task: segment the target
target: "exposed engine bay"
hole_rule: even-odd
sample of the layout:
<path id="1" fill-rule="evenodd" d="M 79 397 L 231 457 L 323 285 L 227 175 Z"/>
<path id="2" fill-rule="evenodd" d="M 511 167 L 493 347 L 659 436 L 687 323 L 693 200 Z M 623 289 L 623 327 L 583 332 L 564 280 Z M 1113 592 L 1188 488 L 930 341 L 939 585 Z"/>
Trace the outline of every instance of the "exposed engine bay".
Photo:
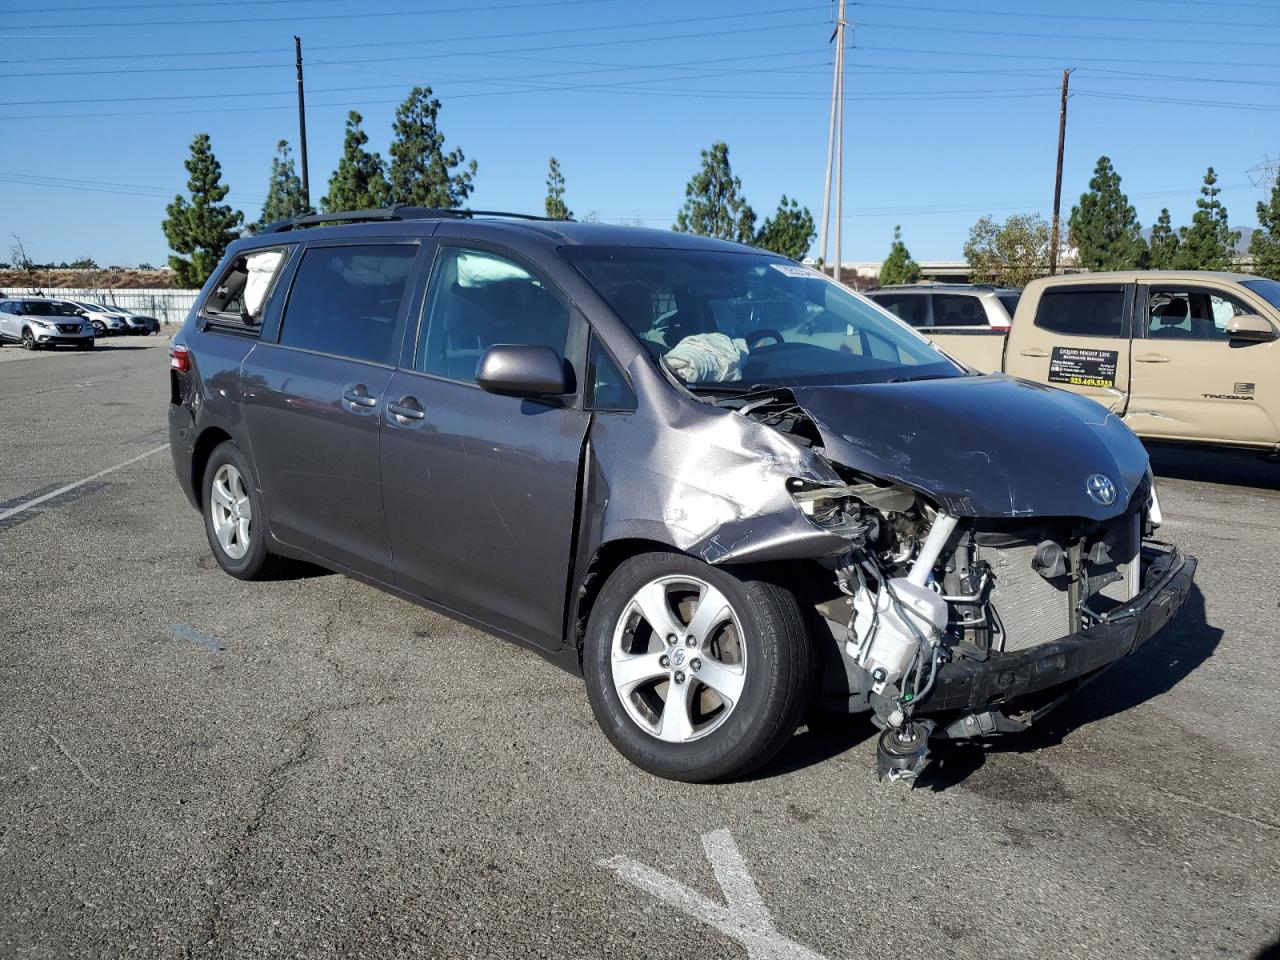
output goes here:
<path id="1" fill-rule="evenodd" d="M 883 730 L 876 759 L 880 779 L 912 779 L 925 767 L 930 736 L 962 737 L 1023 729 L 1044 704 L 1034 700 L 1009 713 L 986 710 L 965 716 L 931 715 L 928 698 L 945 666 L 958 661 L 981 663 L 996 655 L 1024 652 L 1086 628 L 1135 598 L 1141 590 L 1142 540 L 1161 519 L 1150 476 L 1134 494 L 1125 512 L 1106 521 L 1086 518 L 963 518 L 945 512 L 919 491 L 839 468 L 850 483 L 830 484 L 794 478 L 787 483 L 792 497 L 811 522 L 846 539 L 849 549 L 829 563 L 840 596 L 816 604 L 842 651 L 849 696 L 844 709 L 870 709 Z M 802 410 L 775 397 L 745 403 L 740 412 L 758 418 L 817 447 L 818 441 Z M 997 695 L 987 707 L 1002 703 Z"/>

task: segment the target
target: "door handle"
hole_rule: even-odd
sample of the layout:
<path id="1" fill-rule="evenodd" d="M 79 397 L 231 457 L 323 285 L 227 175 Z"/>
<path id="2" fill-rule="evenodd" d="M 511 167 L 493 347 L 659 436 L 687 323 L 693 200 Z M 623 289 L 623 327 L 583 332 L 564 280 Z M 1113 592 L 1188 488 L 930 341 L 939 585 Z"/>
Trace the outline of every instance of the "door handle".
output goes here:
<path id="1" fill-rule="evenodd" d="M 416 397 L 410 396 L 405 396 L 396 401 L 388 403 L 386 409 L 394 418 L 407 425 L 414 422 L 421 421 L 425 418 L 425 412 Z"/>
<path id="2" fill-rule="evenodd" d="M 1171 358 L 1165 355 L 1152 353 L 1133 357 L 1135 361 L 1145 363 L 1165 363 L 1170 362 Z"/>
<path id="3" fill-rule="evenodd" d="M 369 394 L 367 386 L 363 384 L 354 384 L 345 388 L 342 393 L 342 399 L 353 406 L 368 409 L 376 407 L 377 403 L 377 398 Z"/>
<path id="4" fill-rule="evenodd" d="M 1020 356 L 1038 358 L 1043 358 L 1048 356 L 1047 352 L 1038 348 L 1032 348 L 1020 351 Z"/>

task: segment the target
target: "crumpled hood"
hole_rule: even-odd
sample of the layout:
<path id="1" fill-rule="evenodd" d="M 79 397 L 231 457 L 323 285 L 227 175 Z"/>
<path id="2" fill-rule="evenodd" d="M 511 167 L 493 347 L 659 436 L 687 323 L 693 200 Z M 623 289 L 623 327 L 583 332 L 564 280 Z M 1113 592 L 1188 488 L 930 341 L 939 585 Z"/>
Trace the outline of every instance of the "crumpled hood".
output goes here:
<path id="1" fill-rule="evenodd" d="M 901 383 L 791 388 L 796 400 L 815 422 L 830 460 L 872 476 L 900 483 L 928 495 L 952 515 L 974 517 L 1072 516 L 1103 520 L 1123 513 L 1148 470 L 1148 456 L 1140 441 L 1121 421 L 1094 401 L 1065 391 L 999 374 Z M 1086 480 L 1099 473 L 1115 484 L 1117 495 L 1111 506 L 1099 504 L 1087 493 Z"/>

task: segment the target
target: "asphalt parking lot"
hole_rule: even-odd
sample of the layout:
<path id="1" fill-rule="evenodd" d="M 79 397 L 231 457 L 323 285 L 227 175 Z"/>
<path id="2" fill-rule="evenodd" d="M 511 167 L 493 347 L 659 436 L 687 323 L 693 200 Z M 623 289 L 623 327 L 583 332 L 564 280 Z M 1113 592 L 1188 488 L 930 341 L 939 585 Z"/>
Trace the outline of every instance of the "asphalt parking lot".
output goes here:
<path id="1" fill-rule="evenodd" d="M 1175 623 L 1032 733 L 988 749 L 948 749 L 914 790 L 875 783 L 872 727 L 857 720 L 841 731 L 799 732 L 780 760 L 749 781 L 707 788 L 659 781 L 628 765 L 596 729 L 580 682 L 529 653 L 343 578 L 321 574 L 247 585 L 221 574 L 209 556 L 201 522 L 175 484 L 165 443 L 166 338 L 109 340 L 95 353 L 0 353 L 0 957 L 829 957 L 1261 957 L 1280 951 L 1280 562 L 1280 467 L 1242 457 L 1156 452 L 1166 536 L 1200 558 L 1198 591 Z"/>

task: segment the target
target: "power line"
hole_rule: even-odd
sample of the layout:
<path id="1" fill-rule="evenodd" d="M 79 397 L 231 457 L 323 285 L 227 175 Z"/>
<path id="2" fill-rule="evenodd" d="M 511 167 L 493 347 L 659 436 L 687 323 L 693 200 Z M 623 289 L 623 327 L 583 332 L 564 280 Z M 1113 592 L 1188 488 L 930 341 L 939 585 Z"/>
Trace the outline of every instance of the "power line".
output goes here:
<path id="1" fill-rule="evenodd" d="M 183 4 L 176 4 L 167 2 L 135 3 L 83 6 L 43 7 L 39 13 L 94 12 L 115 11 L 131 9 L 163 9 L 168 10 L 215 6 L 243 6 L 243 0 L 193 0 Z M 288 3 L 341 2 L 341 0 L 254 0 L 254 6 L 273 5 Z"/>
<path id="2" fill-rule="evenodd" d="M 946 50 L 905 47 L 889 47 L 877 45 L 873 47 L 864 47 L 854 43 L 854 48 L 869 52 L 881 53 L 922 54 L 943 57 L 964 57 L 985 59 L 1005 59 L 1047 61 L 1061 63 L 1064 59 L 1076 63 L 1105 63 L 1132 64 L 1134 60 L 1133 56 L 1121 57 L 1105 57 L 1076 55 L 1066 56 L 1059 54 L 1018 54 L 1002 52 L 977 52 L 952 49 Z M 1280 62 L 1253 62 L 1234 60 L 1231 65 L 1235 68 L 1246 67 L 1257 69 L 1280 69 Z"/>
<path id="3" fill-rule="evenodd" d="M 430 41 L 393 41 L 308 45 L 311 50 L 347 50 L 432 45 L 498 40 L 610 30 L 627 30 L 647 27 L 764 17 L 810 9 L 805 6 L 782 8 L 767 12 L 649 21 L 618 25 L 525 31 L 502 34 L 493 33 L 435 39 Z M 379 63 L 391 59 L 412 59 L 503 54 L 513 52 L 529 52 L 695 38 L 819 25 L 824 25 L 826 21 L 806 21 L 794 23 L 640 38 L 580 42 L 503 50 L 460 51 L 427 49 L 409 56 L 397 57 L 379 57 Z M 175 67 L 57 72 L 49 71 L 6 77 L 11 80 L 88 75 L 95 76 L 144 73 L 188 72 L 210 70 L 231 70 L 267 68 L 284 64 L 284 60 L 261 64 L 221 64 Z M 123 57 L 130 60 L 176 56 L 185 57 L 207 55 L 225 58 L 226 53 L 212 51 L 207 54 L 190 53 L 180 54 L 169 53 Z M 239 55 L 263 53 L 280 53 L 280 47 L 238 51 Z M 348 60 L 320 61 L 334 64 L 367 62 L 367 56 Z M 22 60 L 10 59 L 0 63 L 49 62 L 40 59 Z M 114 60 L 120 55 L 109 55 Z"/>
<path id="4" fill-rule="evenodd" d="M 898 31 L 946 33 L 998 37 L 1068 40 L 1084 40 L 1094 42 L 1152 43 L 1169 44 L 1192 44 L 1198 46 L 1231 46 L 1280 47 L 1280 41 L 1216 40 L 1200 38 L 1171 38 L 1130 35 L 1100 35 L 1009 31 L 876 22 L 859 19 L 858 26 Z"/>
<path id="5" fill-rule="evenodd" d="M 526 3 L 392 11 L 364 11 L 353 13 L 327 14 L 299 14 L 286 16 L 268 17 L 218 18 L 217 25 L 277 23 L 297 23 L 301 21 L 328 21 L 390 17 L 433 16 L 458 13 L 469 14 L 505 10 L 618 2 L 622 0 L 532 0 Z M 89 28 L 128 28 L 166 26 L 193 26 L 191 19 L 177 20 L 135 21 L 111 21 L 65 24 L 18 24 L 17 29 L 55 29 L 62 26 L 72 26 L 78 29 Z"/>
<path id="6" fill-rule="evenodd" d="M 1115 23 L 1124 22 L 1151 24 L 1151 16 L 1139 17 L 1116 16 L 1112 14 L 1102 15 L 1038 12 L 1018 10 L 997 10 L 948 6 L 936 6 L 923 4 L 878 2 L 874 0 L 858 0 L 857 6 L 861 7 L 889 9 L 896 11 L 916 11 L 936 13 L 1043 19 L 1058 21 L 1068 20 Z M 1160 25 L 1177 26 L 1202 26 L 1280 29 L 1280 22 L 1264 23 L 1249 21 L 1197 20 L 1170 20 L 1161 18 Z"/>
<path id="7" fill-rule="evenodd" d="M 800 101 L 822 101 L 829 98 L 822 94 L 760 92 L 746 92 L 735 90 L 636 89 L 634 85 L 644 81 L 633 81 L 631 88 L 611 87 L 604 85 L 560 85 L 449 94 L 450 101 L 477 97 L 506 96 L 543 93 L 600 93 L 686 99 L 706 99 L 795 102 Z M 270 105 L 180 110 L 68 113 L 0 116 L 0 121 L 12 122 L 32 120 L 99 119 L 131 117 L 201 115 L 223 113 L 257 112 L 294 109 L 293 103 Z M 941 91 L 922 94 L 898 93 L 855 95 L 846 95 L 847 102 L 928 102 L 976 100 L 1013 100 L 1047 96 L 1054 92 L 1051 87 L 1028 92 L 980 94 L 952 91 Z M 333 108 L 350 109 L 354 107 L 399 105 L 403 98 L 355 100 L 308 104 L 310 110 Z M 661 83 L 679 78 L 662 78 Z"/>
<path id="8" fill-rule="evenodd" d="M 1225 108 L 1261 111 L 1280 111 L 1280 103 L 1245 103 L 1233 101 L 1225 101 L 1140 95 L 1088 90 L 1077 90 L 1078 95 L 1100 99 L 1124 101 L 1210 107 L 1221 109 Z"/>

